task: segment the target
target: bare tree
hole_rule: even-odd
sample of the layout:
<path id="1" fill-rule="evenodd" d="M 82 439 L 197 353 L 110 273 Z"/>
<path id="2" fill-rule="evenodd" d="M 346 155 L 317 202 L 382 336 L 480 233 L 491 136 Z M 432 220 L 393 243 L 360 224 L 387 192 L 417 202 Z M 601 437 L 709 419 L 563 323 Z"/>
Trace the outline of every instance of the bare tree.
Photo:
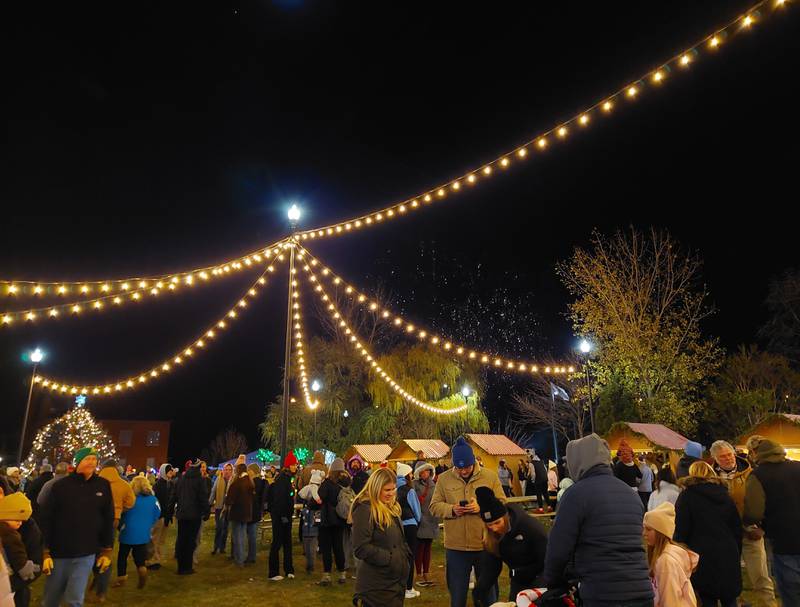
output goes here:
<path id="1" fill-rule="evenodd" d="M 580 392 L 575 388 L 580 381 L 580 374 L 576 374 L 573 380 L 562 381 L 548 376 L 540 376 L 526 392 L 514 395 L 513 402 L 514 409 L 511 415 L 512 423 L 522 427 L 539 426 L 553 426 L 557 432 L 569 440 L 582 437 L 585 429 L 589 422 L 589 412 L 588 401 L 580 397 Z M 568 402 L 556 396 L 554 403 L 551 393 L 551 382 L 563 389 L 571 396 Z"/>
<path id="2" fill-rule="evenodd" d="M 232 427 L 220 432 L 211 442 L 208 448 L 213 464 L 217 464 L 232 458 L 248 451 L 248 446 L 245 436 L 234 428 Z"/>

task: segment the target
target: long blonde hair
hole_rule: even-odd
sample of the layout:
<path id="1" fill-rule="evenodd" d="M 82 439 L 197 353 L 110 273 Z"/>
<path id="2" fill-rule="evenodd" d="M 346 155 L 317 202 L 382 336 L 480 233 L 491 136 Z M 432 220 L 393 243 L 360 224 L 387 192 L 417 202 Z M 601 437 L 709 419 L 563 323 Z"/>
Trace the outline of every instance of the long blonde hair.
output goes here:
<path id="1" fill-rule="evenodd" d="M 141 495 L 153 495 L 152 488 L 149 482 L 146 477 L 142 476 L 137 476 L 132 479 L 130 484 L 133 491 L 134 495 L 138 496 Z"/>
<path id="2" fill-rule="evenodd" d="M 668 545 L 674 543 L 670 538 L 657 530 L 653 529 L 656 540 L 653 546 L 648 545 L 646 548 L 647 552 L 647 559 L 649 570 L 651 577 L 654 576 L 656 562 Z"/>
<path id="3" fill-rule="evenodd" d="M 396 484 L 397 478 L 395 472 L 388 468 L 378 468 L 369 477 L 364 487 L 354 500 L 351 507 L 351 516 L 354 508 L 360 503 L 369 503 L 372 522 L 381 529 L 385 529 L 393 523 L 393 518 L 400 519 L 401 515 L 401 508 L 396 499 L 388 505 L 381 501 L 380 496 L 383 487 L 388 484 Z"/>

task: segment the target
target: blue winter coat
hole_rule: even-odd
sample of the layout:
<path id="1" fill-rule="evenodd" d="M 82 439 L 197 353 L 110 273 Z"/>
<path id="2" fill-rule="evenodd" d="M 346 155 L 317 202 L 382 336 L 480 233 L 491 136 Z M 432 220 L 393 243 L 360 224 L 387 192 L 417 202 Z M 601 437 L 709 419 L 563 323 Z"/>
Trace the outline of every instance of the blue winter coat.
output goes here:
<path id="1" fill-rule="evenodd" d="M 158 501 L 154 495 L 138 495 L 134 507 L 129 510 L 123 512 L 120 521 L 120 533 L 119 540 L 120 544 L 137 545 L 146 544 L 151 540 L 150 532 L 153 525 L 160 517 L 161 513 Z"/>
<path id="2" fill-rule="evenodd" d="M 649 577 L 645 551 L 642 543 L 643 505 L 638 493 L 625 483 L 614 476 L 611 467 L 605 464 L 598 464 L 588 469 L 563 496 L 559 505 L 555 522 L 548 539 L 544 575 L 546 585 L 552 587 L 563 584 L 567 577 L 580 580 L 580 595 L 585 604 L 594 605 L 605 603 L 614 604 L 653 600 L 653 593 Z"/>

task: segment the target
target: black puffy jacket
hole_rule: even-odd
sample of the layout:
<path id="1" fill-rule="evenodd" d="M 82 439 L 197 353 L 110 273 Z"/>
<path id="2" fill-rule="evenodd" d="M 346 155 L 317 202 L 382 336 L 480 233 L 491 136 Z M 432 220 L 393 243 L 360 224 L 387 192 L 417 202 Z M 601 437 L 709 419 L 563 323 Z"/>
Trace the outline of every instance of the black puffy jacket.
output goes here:
<path id="1" fill-rule="evenodd" d="M 210 510 L 208 499 L 209 493 L 206 481 L 201 475 L 199 467 L 192 466 L 178 481 L 175 494 L 176 500 L 177 520 L 199 520 L 208 517 Z"/>

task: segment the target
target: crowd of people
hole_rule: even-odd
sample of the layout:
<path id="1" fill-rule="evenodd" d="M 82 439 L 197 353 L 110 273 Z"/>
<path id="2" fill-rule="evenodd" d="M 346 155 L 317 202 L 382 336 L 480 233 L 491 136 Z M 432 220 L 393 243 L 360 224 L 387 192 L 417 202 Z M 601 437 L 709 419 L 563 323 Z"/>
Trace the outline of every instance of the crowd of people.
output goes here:
<path id="1" fill-rule="evenodd" d="M 742 590 L 742 562 L 759 605 L 800 607 L 800 463 L 788 460 L 781 445 L 762 437 L 752 437 L 741 454 L 725 441 L 716 441 L 708 450 L 690 441 L 677 463 L 662 454 L 636 454 L 624 440 L 613 457 L 605 440 L 594 434 L 568 443 L 564 460 L 548 468 L 534 451 L 513 470 L 501 459 L 497 471 L 485 467 L 464 438 L 457 439 L 450 452 L 451 467 L 427 461 L 420 451 L 415 462 L 369 465 L 356 454 L 346 462 L 337 457 L 328 466 L 319 451 L 304 468 L 290 452 L 277 470 L 246 463 L 245 455 L 213 472 L 202 460 L 189 461 L 180 469 L 164 463 L 155 474 L 136 473 L 111 459 L 100 462 L 94 448 L 79 449 L 70 463 L 44 464 L 25 479 L 19 469 L 9 468 L 0 477 L 0 585 L 0 607 L 30 605 L 30 584 L 44 575 L 42 606 L 82 605 L 88 588 L 98 602 L 127 582 L 129 559 L 133 559 L 139 589 L 170 556 L 176 560 L 178 575 L 195 574 L 204 526 L 214 515 L 213 555 L 228 554 L 237 567 L 256 563 L 258 530 L 266 516 L 272 531 L 266 577 L 272 584 L 295 578 L 293 523 L 295 517 L 307 577 L 314 574 L 321 559 L 320 588 L 354 580 L 353 604 L 359 607 L 397 607 L 436 583 L 431 576 L 432 544 L 443 527 L 446 583 L 451 607 L 465 607 L 471 594 L 475 606 L 540 604 L 576 589 L 583 605 L 631 607 L 736 606 Z M 499 597 L 499 578 L 505 563 L 510 574 L 509 603 Z M 523 505 L 524 501 L 536 501 L 533 514 L 555 515 L 550 533 Z M 169 526 L 178 525 L 174 551 L 165 546 Z M 523 497 L 513 501 L 515 472 Z M 117 543 L 116 578 L 112 556 Z"/>

